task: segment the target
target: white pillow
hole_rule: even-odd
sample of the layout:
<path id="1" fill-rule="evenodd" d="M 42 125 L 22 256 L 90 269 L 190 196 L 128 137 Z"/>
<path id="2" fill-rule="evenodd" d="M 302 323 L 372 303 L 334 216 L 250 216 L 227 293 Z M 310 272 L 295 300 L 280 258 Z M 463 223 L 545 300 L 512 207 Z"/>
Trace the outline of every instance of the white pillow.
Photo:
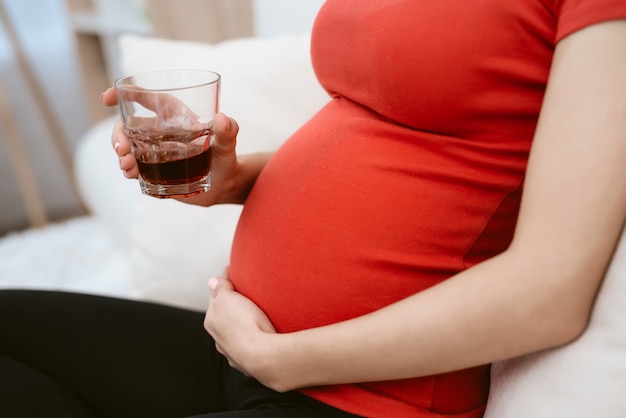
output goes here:
<path id="1" fill-rule="evenodd" d="M 212 275 L 219 274 L 228 263 L 232 238 L 241 209 L 238 205 L 220 205 L 208 208 L 186 205 L 177 201 L 165 199 L 154 202 L 155 198 L 140 196 L 131 236 L 134 245 L 131 252 L 131 267 L 133 278 L 142 298 L 198 310 L 205 310 L 208 293 L 207 282 Z"/>
<path id="2" fill-rule="evenodd" d="M 159 69 L 178 68 L 195 68 L 212 70 L 222 74 L 221 109 L 239 122 L 238 153 L 244 153 L 276 149 L 301 125 L 329 101 L 329 97 L 318 83 L 311 67 L 308 36 L 285 36 L 274 38 L 252 38 L 231 40 L 216 45 L 125 35 L 119 41 L 122 71 L 126 74 Z M 132 223 L 131 261 L 134 279 L 144 298 L 193 309 L 205 310 L 208 295 L 206 285 L 208 278 L 221 272 L 228 263 L 232 238 L 241 208 L 233 205 L 199 208 L 168 200 L 162 200 L 141 196 Z"/>
<path id="3" fill-rule="evenodd" d="M 591 320 L 587 330 L 578 340 L 564 347 L 494 364 L 492 368 L 492 384 L 485 418 L 614 418 L 626 416 L 626 336 L 626 237 L 626 230 L 623 233 L 597 298 Z"/>

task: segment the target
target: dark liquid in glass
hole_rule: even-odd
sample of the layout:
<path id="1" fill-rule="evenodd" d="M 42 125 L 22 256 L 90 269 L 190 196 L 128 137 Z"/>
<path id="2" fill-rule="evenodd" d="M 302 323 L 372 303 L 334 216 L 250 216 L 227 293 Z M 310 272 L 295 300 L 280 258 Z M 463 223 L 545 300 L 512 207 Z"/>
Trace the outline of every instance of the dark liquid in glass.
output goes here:
<path id="1" fill-rule="evenodd" d="M 137 163 L 140 176 L 148 183 L 162 185 L 171 185 L 190 184 L 201 180 L 210 174 L 212 149 L 210 145 L 211 131 L 206 129 L 199 131 L 180 131 L 173 133 L 138 131 L 128 131 L 129 135 L 133 144 L 133 152 Z"/>

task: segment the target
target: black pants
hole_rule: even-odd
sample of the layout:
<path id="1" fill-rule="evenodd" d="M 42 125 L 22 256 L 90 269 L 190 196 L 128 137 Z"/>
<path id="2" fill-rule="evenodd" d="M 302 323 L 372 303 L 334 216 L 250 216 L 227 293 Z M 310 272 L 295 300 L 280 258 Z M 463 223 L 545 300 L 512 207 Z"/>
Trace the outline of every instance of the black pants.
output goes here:
<path id="1" fill-rule="evenodd" d="M 216 352 L 213 341 L 203 328 L 203 313 L 152 304 L 119 299 L 59 292 L 4 290 L 0 292 L 0 417 L 116 417 L 180 417 L 196 415 L 211 417 L 355 417 L 295 392 L 277 393 L 230 367 L 223 356 Z"/>

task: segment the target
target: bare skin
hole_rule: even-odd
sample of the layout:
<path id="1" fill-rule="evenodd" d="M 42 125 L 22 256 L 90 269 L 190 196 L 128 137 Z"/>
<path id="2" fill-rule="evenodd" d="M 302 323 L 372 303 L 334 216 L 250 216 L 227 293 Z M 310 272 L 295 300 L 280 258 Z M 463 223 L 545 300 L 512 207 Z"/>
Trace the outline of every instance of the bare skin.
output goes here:
<path id="1" fill-rule="evenodd" d="M 566 344 L 576 339 L 586 328 L 601 281 L 626 219 L 626 81 L 626 19 L 592 25 L 565 38 L 557 46 L 547 90 L 530 157 L 520 215 L 512 244 L 505 252 L 457 275 L 438 285 L 370 314 L 344 322 L 287 334 L 277 334 L 268 318 L 259 308 L 233 288 L 226 271 L 223 276 L 210 279 L 211 297 L 205 320 L 205 327 L 232 365 L 279 392 L 308 386 L 417 377 L 467 368 Z M 234 123 L 220 117 L 217 123 L 227 175 L 234 183 L 224 189 L 223 195 L 205 199 L 209 204 L 228 199 L 241 203 L 266 159 L 242 157 L 234 164 Z M 127 158 L 128 145 L 117 129 L 113 136 L 122 168 L 130 178 L 137 174 Z"/>

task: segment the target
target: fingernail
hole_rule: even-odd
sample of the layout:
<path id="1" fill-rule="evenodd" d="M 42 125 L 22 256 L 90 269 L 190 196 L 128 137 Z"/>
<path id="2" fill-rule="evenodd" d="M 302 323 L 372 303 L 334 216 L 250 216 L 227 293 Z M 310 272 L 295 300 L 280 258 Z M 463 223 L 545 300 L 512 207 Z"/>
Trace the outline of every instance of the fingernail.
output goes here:
<path id="1" fill-rule="evenodd" d="M 114 146 L 114 150 L 117 151 L 118 148 L 121 144 L 119 142 L 115 142 Z"/>
<path id="2" fill-rule="evenodd" d="M 211 290 L 215 290 L 216 289 L 219 282 L 218 278 L 216 277 L 211 277 L 208 282 L 208 286 Z"/>

